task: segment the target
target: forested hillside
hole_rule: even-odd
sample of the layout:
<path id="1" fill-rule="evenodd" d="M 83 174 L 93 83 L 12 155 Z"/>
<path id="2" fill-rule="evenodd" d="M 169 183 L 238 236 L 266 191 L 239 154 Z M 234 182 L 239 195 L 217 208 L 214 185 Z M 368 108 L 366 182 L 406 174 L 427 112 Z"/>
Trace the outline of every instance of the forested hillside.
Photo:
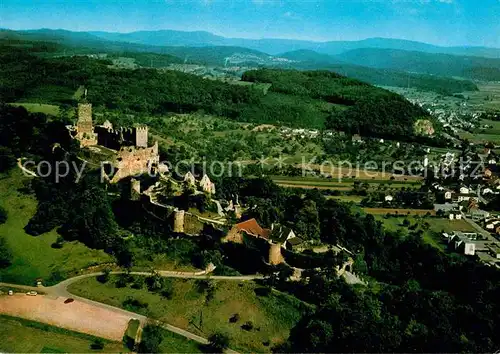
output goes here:
<path id="1" fill-rule="evenodd" d="M 247 81 L 271 83 L 271 91 L 277 93 L 322 100 L 334 105 L 348 106 L 348 109 L 332 109 L 326 120 L 326 127 L 344 131 L 348 133 L 387 137 L 411 138 L 415 135 L 413 126 L 417 119 L 429 117 L 427 113 L 421 108 L 410 103 L 400 96 L 357 80 L 351 79 L 329 71 L 293 71 L 262 69 L 244 73 L 243 79 Z"/>
<path id="2" fill-rule="evenodd" d="M 272 83 L 271 90 L 268 94 L 251 86 L 230 85 L 222 82 L 203 79 L 197 76 L 174 71 L 160 71 L 148 69 L 119 69 L 109 68 L 110 62 L 83 57 L 40 58 L 31 55 L 23 49 L 8 47 L 0 47 L 1 81 L 0 99 L 7 102 L 19 101 L 73 104 L 73 92 L 83 84 L 89 90 L 89 99 L 94 105 L 126 112 L 153 114 L 164 114 L 170 112 L 186 113 L 200 110 L 239 121 L 320 128 L 327 126 L 353 133 L 361 133 L 385 136 L 403 137 L 413 136 L 413 124 L 416 119 L 427 116 L 424 111 L 414 106 L 400 96 L 359 81 L 326 71 L 305 72 L 282 70 L 259 70 L 247 72 L 243 78 L 248 81 Z"/>
<path id="3" fill-rule="evenodd" d="M 473 69 L 478 70 L 479 68 L 492 69 L 500 69 L 500 59 L 476 57 L 472 56 L 461 56 L 410 51 L 386 49 L 357 49 L 337 55 L 336 58 L 353 64 L 376 68 L 381 68 L 445 76 L 463 76 L 468 75 L 469 78 L 474 78 L 475 71 L 470 71 Z"/>
<path id="4" fill-rule="evenodd" d="M 318 53 L 313 51 L 303 50 L 299 51 L 289 52 L 279 55 L 285 58 L 296 61 L 291 66 L 297 69 L 306 70 L 328 70 L 336 72 L 346 76 L 367 82 L 375 85 L 403 87 L 410 87 L 426 91 L 431 91 L 446 95 L 467 91 L 478 91 L 478 87 L 471 81 L 433 75 L 412 73 L 397 70 L 385 69 L 369 68 L 365 66 L 348 64 L 336 57 Z M 463 72 L 463 76 L 475 79 L 490 80 L 494 80 L 499 74 L 494 72 L 495 69 L 483 71 L 471 70 Z"/>
<path id="5" fill-rule="evenodd" d="M 16 31 L 0 30 L 0 44 L 26 48 L 42 56 L 63 56 L 78 54 L 105 53 L 113 57 L 126 57 L 135 59 L 136 64 L 145 67 L 164 67 L 172 63 L 181 63 L 224 66 L 233 60 L 236 65 L 247 65 L 255 67 L 265 66 L 269 67 L 292 68 L 302 70 L 329 70 L 376 85 L 406 87 L 410 84 L 413 88 L 432 91 L 442 94 L 450 95 L 459 92 L 477 90 L 477 86 L 470 81 L 437 76 L 412 73 L 390 69 L 381 69 L 367 67 L 363 62 L 352 64 L 347 60 L 334 56 L 319 53 L 312 50 L 300 50 L 288 52 L 278 55 L 279 59 L 263 52 L 242 47 L 232 46 L 212 46 L 192 47 L 184 45 L 172 46 L 144 45 L 135 42 L 129 43 L 122 41 L 107 40 L 91 34 L 59 30 Z M 489 71 L 479 65 L 465 71 L 461 75 L 472 79 L 489 80 L 496 80 L 498 73 Z M 121 39 L 128 37 L 117 34 Z M 285 62 L 280 58 L 290 59 Z"/>

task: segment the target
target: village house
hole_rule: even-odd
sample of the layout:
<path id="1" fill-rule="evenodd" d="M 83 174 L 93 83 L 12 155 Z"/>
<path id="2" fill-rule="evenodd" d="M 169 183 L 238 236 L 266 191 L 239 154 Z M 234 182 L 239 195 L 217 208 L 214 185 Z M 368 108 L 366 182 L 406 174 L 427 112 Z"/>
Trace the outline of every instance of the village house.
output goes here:
<path id="1" fill-rule="evenodd" d="M 453 244 L 455 250 L 459 251 L 466 255 L 475 255 L 476 249 L 476 245 L 475 241 L 477 240 L 477 233 L 466 233 L 458 231 L 454 231 L 453 234 L 448 237 L 448 242 Z"/>
<path id="2" fill-rule="evenodd" d="M 271 228 L 271 232 L 269 238 L 272 243 L 278 244 L 285 249 L 289 250 L 293 250 L 293 248 L 298 246 L 304 242 L 301 238 L 297 237 L 293 230 L 291 228 L 273 224 Z"/>

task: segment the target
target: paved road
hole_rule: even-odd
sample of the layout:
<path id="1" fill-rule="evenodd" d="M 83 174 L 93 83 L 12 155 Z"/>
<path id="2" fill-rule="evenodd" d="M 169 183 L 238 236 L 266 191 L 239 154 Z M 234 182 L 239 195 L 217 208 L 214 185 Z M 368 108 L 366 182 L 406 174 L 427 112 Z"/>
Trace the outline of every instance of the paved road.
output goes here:
<path id="1" fill-rule="evenodd" d="M 32 290 L 42 292 L 50 296 L 70 298 L 101 308 L 109 310 L 121 315 L 127 315 L 138 319 L 143 323 L 149 320 L 147 317 L 133 312 L 78 296 L 73 294 L 68 291 L 68 287 L 72 284 L 86 278 L 95 277 L 102 274 L 102 272 L 97 272 L 76 276 L 63 281 L 55 285 L 47 287 L 42 286 L 38 287 L 29 286 L 6 283 L 0 283 L 0 286 L 18 288 L 28 291 Z M 262 275 L 242 276 L 212 276 L 204 272 L 196 273 L 165 271 L 157 271 L 162 277 L 192 279 L 209 279 L 239 281 L 246 281 L 258 279 L 263 279 Z M 165 323 L 156 321 L 158 325 L 170 331 L 202 344 L 207 344 L 209 340 L 178 327 Z M 151 275 L 151 272 L 129 272 L 133 275 L 142 275 L 146 276 Z M 110 272 L 115 275 L 127 273 L 123 271 Z M 236 354 L 238 352 L 228 349 L 227 353 Z"/>

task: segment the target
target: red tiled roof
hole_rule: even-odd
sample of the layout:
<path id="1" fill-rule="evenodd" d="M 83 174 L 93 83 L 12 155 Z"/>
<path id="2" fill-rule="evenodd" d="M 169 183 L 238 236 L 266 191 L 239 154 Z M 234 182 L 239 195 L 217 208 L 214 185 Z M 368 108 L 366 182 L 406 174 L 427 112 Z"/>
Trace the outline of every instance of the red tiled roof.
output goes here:
<path id="1" fill-rule="evenodd" d="M 257 222 L 255 218 L 253 218 L 235 225 L 238 229 L 239 231 L 243 231 L 253 236 L 265 238 L 269 238 L 270 231 L 271 230 L 262 228 Z"/>

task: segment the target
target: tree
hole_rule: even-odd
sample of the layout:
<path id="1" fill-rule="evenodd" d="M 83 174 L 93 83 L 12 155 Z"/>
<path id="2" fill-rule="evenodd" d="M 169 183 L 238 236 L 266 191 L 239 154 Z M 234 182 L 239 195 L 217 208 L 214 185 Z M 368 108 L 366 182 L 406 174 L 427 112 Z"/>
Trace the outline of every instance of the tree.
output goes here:
<path id="1" fill-rule="evenodd" d="M 105 345 L 103 339 L 99 338 L 95 338 L 91 345 L 91 349 L 96 350 L 101 350 L 103 349 Z"/>
<path id="2" fill-rule="evenodd" d="M 230 339 L 228 335 L 220 332 L 217 332 L 211 335 L 208 338 L 210 349 L 214 351 L 214 352 L 221 353 L 226 349 L 229 347 Z"/>
<path id="3" fill-rule="evenodd" d="M 13 257 L 9 247 L 8 246 L 4 237 L 0 235 L 0 268 L 4 268 L 9 266 L 12 262 Z"/>
<path id="4" fill-rule="evenodd" d="M 160 345 L 163 340 L 163 336 L 162 329 L 158 326 L 151 324 L 147 324 L 143 329 L 141 341 L 138 348 L 138 353 L 156 353 L 160 352 Z"/>
<path id="5" fill-rule="evenodd" d="M 108 267 L 107 267 L 103 270 L 103 274 L 99 275 L 97 278 L 98 281 L 102 283 L 107 283 L 110 277 L 111 269 Z"/>
<path id="6" fill-rule="evenodd" d="M 7 220 L 8 215 L 7 212 L 4 208 L 0 206 L 0 224 L 2 224 L 6 222 Z"/>
<path id="7" fill-rule="evenodd" d="M 163 289 L 164 283 L 164 279 L 158 272 L 154 271 L 153 271 L 151 276 L 147 277 L 146 280 L 146 284 L 148 288 L 149 291 L 155 292 L 160 291 Z"/>

